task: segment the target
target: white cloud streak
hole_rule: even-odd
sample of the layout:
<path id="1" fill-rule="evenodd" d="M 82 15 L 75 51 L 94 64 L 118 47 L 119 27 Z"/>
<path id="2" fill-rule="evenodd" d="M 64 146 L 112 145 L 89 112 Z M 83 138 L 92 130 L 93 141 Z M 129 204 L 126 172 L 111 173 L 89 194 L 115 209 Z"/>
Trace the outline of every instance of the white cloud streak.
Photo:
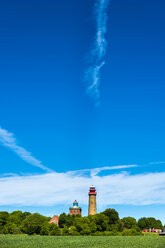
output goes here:
<path id="1" fill-rule="evenodd" d="M 87 173 L 89 173 L 89 174 L 92 178 L 98 175 L 101 171 L 110 170 L 128 169 L 129 168 L 137 167 L 139 165 L 119 165 L 117 166 L 107 166 L 95 168 L 89 169 L 85 169 L 73 171 L 68 172 L 69 174 L 76 175 L 83 175 Z"/>
<path id="2" fill-rule="evenodd" d="M 100 94 L 99 90 L 100 80 L 100 71 L 101 67 L 105 64 L 105 61 L 103 61 L 104 55 L 105 57 L 107 43 L 105 37 L 106 32 L 107 30 L 106 26 L 107 20 L 107 9 L 109 2 L 109 0 L 96 0 L 95 6 L 95 10 L 94 10 L 96 18 L 96 33 L 95 40 L 93 45 L 93 49 L 91 51 L 88 56 L 88 61 L 89 65 L 85 73 L 85 82 L 86 80 L 88 86 L 87 91 L 87 92 L 94 100 L 97 106 L 99 104 L 99 100 Z"/>
<path id="3" fill-rule="evenodd" d="M 70 173 L 50 173 L 42 175 L 24 176 L 17 176 L 0 178 L 0 205 L 31 206 L 50 206 L 70 204 L 76 197 L 81 205 L 87 205 L 88 201 L 88 189 L 91 184 L 95 185 L 97 189 L 97 203 L 98 207 L 105 207 L 114 204 L 139 205 L 160 204 L 165 204 L 165 172 L 161 173 L 154 173 L 131 175 L 125 172 L 121 172 L 113 175 L 88 177 L 81 175 L 74 175 Z"/>
<path id="4" fill-rule="evenodd" d="M 163 161 L 160 161 L 156 162 L 151 162 L 148 164 L 152 165 L 156 165 L 165 164 L 165 162 Z"/>
<path id="5" fill-rule="evenodd" d="M 8 148 L 18 155 L 21 159 L 28 163 L 41 169 L 48 172 L 52 172 L 52 170 L 51 170 L 42 164 L 41 161 L 37 160 L 32 154 L 22 147 L 17 144 L 17 141 L 13 133 L 10 132 L 0 127 L 0 143 L 4 146 Z"/>

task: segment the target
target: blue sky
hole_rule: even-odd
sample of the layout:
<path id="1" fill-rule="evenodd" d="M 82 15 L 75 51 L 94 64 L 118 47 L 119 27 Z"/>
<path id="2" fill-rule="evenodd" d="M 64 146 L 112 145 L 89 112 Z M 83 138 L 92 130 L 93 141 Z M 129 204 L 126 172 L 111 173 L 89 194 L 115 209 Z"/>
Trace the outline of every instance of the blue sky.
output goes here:
<path id="1" fill-rule="evenodd" d="M 94 182 L 98 190 L 98 211 L 108 207 L 114 207 L 120 211 L 123 216 L 131 215 L 137 217 L 149 214 L 159 218 L 165 222 L 163 215 L 165 204 L 163 196 L 165 192 L 165 158 L 164 154 L 165 138 L 165 115 L 164 110 L 165 102 L 164 98 L 165 86 L 164 62 L 165 52 L 164 46 L 165 42 L 165 4 L 163 0 L 154 1 L 138 0 L 111 0 L 106 10 L 108 18 L 106 25 L 107 29 L 105 36 L 107 42 L 106 53 L 103 59 L 105 63 L 101 69 L 99 90 L 100 94 L 98 107 L 95 101 L 87 92 L 87 82 L 84 82 L 84 76 L 89 64 L 89 59 L 97 30 L 96 17 L 93 13 L 95 1 L 89 0 L 78 1 L 74 0 L 50 1 L 6 1 L 1 3 L 0 14 L 0 123 L 2 132 L 0 139 L 0 170 L 3 196 L 0 202 L 0 210 L 24 209 L 41 212 L 47 215 L 66 211 L 76 197 L 83 207 L 83 213 L 87 215 L 88 188 L 89 184 Z M 28 187 L 33 178 L 37 195 L 41 185 L 35 179 L 47 182 L 48 173 L 55 177 L 64 175 L 68 181 L 69 193 L 59 183 L 52 179 L 52 183 L 45 193 L 50 192 L 50 198 L 46 198 L 46 202 L 39 200 L 39 204 L 29 197 Z M 77 175 L 75 171 L 89 169 L 92 174 L 94 168 L 108 167 L 125 165 L 125 168 L 103 169 L 93 177 L 84 171 Z M 17 182 L 22 180 L 28 184 L 18 194 L 20 202 L 14 192 L 9 195 L 11 183 L 13 189 L 19 189 Z M 102 207 L 101 200 L 101 190 L 105 190 L 104 185 L 108 188 L 109 200 Z M 137 202 L 129 193 L 130 186 L 135 190 L 139 189 Z M 22 148 L 31 153 L 30 160 L 26 160 Z M 4 144 L 4 136 L 8 137 L 16 139 Z M 42 165 L 53 171 L 42 170 L 38 165 Z M 86 190 L 81 203 L 81 195 L 76 195 Z M 143 176 L 147 177 L 146 184 L 142 185 Z M 134 175 L 137 179 L 134 184 L 132 179 Z M 68 176 L 69 171 L 74 171 L 73 175 Z M 115 189 L 116 184 L 122 187 Z M 115 190 L 109 191 L 112 185 Z M 54 192 L 53 187 L 59 190 Z M 65 195 L 70 194 L 70 199 Z M 10 197 L 11 201 L 5 201 Z"/>

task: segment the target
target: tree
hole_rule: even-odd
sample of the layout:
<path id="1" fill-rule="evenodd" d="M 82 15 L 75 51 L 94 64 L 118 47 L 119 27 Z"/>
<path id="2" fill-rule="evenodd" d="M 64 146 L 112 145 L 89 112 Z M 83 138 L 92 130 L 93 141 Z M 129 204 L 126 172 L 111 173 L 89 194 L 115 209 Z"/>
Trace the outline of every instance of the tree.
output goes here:
<path id="1" fill-rule="evenodd" d="M 66 214 L 66 226 L 69 227 L 73 225 L 73 222 L 76 215 L 72 215 L 68 214 L 67 216 Z"/>
<path id="2" fill-rule="evenodd" d="M 6 234 L 20 234 L 21 232 L 19 228 L 15 223 L 9 222 L 4 226 L 3 233 Z"/>
<path id="3" fill-rule="evenodd" d="M 85 224 L 89 224 L 89 220 L 88 217 L 81 217 L 77 216 L 74 218 L 73 227 L 74 225 L 79 233 L 81 231 L 83 227 L 82 228 L 83 224 L 87 223 Z"/>
<path id="4" fill-rule="evenodd" d="M 132 217 L 126 217 L 120 220 L 123 222 L 125 228 L 130 229 L 132 228 L 132 226 L 136 225 L 136 219 Z"/>
<path id="5" fill-rule="evenodd" d="M 9 216 L 9 213 L 5 211 L 1 211 L 0 214 L 0 228 L 6 224 L 8 220 Z"/>
<path id="6" fill-rule="evenodd" d="M 27 217 L 31 215 L 31 213 L 29 212 L 23 212 L 22 215 L 22 221 L 27 218 Z"/>
<path id="7" fill-rule="evenodd" d="M 150 227 L 149 222 L 147 218 L 143 217 L 144 218 L 140 218 L 137 223 L 139 227 L 141 230 L 145 229 L 149 229 Z"/>
<path id="8" fill-rule="evenodd" d="M 35 233 L 36 234 L 40 234 L 41 229 L 44 223 L 47 223 L 47 217 L 45 217 L 37 213 L 35 213 L 29 216 L 22 222 L 22 226 L 21 227 L 22 231 L 30 235 Z"/>
<path id="9" fill-rule="evenodd" d="M 24 220 L 29 216 L 32 214 L 28 212 L 24 212 L 24 213 L 21 211 L 13 211 L 13 212 L 9 214 L 7 222 L 9 222 L 13 223 L 17 225 L 17 227 L 21 225 L 23 221 Z"/>
<path id="10" fill-rule="evenodd" d="M 96 222 L 97 230 L 100 231 L 104 231 L 108 229 L 109 218 L 105 215 L 102 213 L 98 214 L 96 216 Z"/>
<path id="11" fill-rule="evenodd" d="M 50 224 L 49 225 L 50 235 L 58 236 L 61 235 L 60 229 L 59 226 L 55 225 L 57 224 L 52 223 Z"/>
<path id="12" fill-rule="evenodd" d="M 158 220 L 152 217 L 149 217 L 148 220 L 150 227 L 151 228 L 159 229 L 163 229 L 163 226 L 160 220 Z"/>
<path id="13" fill-rule="evenodd" d="M 62 235 L 67 236 L 65 235 L 69 235 L 69 229 L 66 225 L 62 230 Z"/>
<path id="14" fill-rule="evenodd" d="M 107 209 L 101 213 L 108 217 L 109 221 L 108 222 L 109 225 L 113 224 L 117 224 L 116 223 L 119 219 L 119 215 L 117 211 L 115 209 L 111 209 L 109 208 Z"/>
<path id="15" fill-rule="evenodd" d="M 117 224 L 113 224 L 109 226 L 109 230 L 111 231 L 122 232 L 124 228 L 124 226 L 123 222 L 119 219 L 116 223 Z"/>
<path id="16" fill-rule="evenodd" d="M 21 220 L 21 216 L 12 214 L 10 214 L 8 220 L 8 222 L 14 223 L 15 225 L 20 226 L 22 222 Z"/>
<path id="17" fill-rule="evenodd" d="M 40 234 L 41 235 L 49 235 L 50 230 L 49 225 L 49 223 L 45 224 L 44 224 L 41 229 Z"/>
<path id="18" fill-rule="evenodd" d="M 92 221 L 89 225 L 89 226 L 91 233 L 95 233 L 97 230 L 97 225 L 93 222 Z"/>
<path id="19" fill-rule="evenodd" d="M 66 213 L 62 213 L 59 217 L 59 222 L 58 223 L 60 228 L 64 228 L 62 227 L 66 226 L 66 222 L 67 216 L 66 218 Z"/>
<path id="20" fill-rule="evenodd" d="M 91 233 L 91 231 L 87 223 L 84 223 L 82 226 L 82 230 L 80 232 L 81 235 L 90 235 Z"/>
<path id="21" fill-rule="evenodd" d="M 141 230 L 146 229 L 151 229 L 149 228 L 154 229 L 152 228 L 162 229 L 163 227 L 163 226 L 160 220 L 156 220 L 155 218 L 151 217 L 147 218 L 143 217 L 144 218 L 140 218 L 137 223 L 138 225 Z"/>

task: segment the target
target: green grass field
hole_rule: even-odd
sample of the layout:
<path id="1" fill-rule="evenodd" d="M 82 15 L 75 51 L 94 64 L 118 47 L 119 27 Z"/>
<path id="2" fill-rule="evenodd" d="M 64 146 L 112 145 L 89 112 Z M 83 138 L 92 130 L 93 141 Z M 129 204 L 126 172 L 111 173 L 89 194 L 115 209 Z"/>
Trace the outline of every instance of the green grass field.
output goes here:
<path id="1" fill-rule="evenodd" d="M 0 248 L 74 248 L 72 247 L 79 248 L 134 248 L 165 248 L 165 237 L 153 236 L 135 236 L 131 237 L 125 236 L 127 237 L 117 236 L 102 237 L 96 236 L 98 237 L 91 236 L 69 237 L 47 236 L 39 236 L 11 235 L 0 235 Z"/>

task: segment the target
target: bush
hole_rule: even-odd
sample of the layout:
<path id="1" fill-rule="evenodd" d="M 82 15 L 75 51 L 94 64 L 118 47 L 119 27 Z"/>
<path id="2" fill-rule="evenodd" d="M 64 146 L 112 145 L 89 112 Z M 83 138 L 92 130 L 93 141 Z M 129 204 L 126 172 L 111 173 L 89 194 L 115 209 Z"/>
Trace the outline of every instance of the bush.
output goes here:
<path id="1" fill-rule="evenodd" d="M 122 236 L 134 236 L 141 235 L 143 234 L 138 232 L 134 229 L 124 229 L 122 232 Z"/>
<path id="2" fill-rule="evenodd" d="M 62 229 L 62 235 L 64 236 L 69 235 L 69 228 L 67 226 L 63 226 L 65 227 Z"/>
<path id="3" fill-rule="evenodd" d="M 140 228 L 136 225 L 134 225 L 133 224 L 132 229 L 134 229 L 138 232 L 141 232 Z"/>
<path id="4" fill-rule="evenodd" d="M 91 234 L 93 236 L 103 236 L 103 232 L 97 231 L 96 232 Z"/>
<path id="5" fill-rule="evenodd" d="M 69 230 L 68 234 L 72 236 L 78 236 L 81 234 L 76 230 L 78 229 L 74 226 L 71 226 L 69 229 Z"/>
<path id="6" fill-rule="evenodd" d="M 111 231 L 106 231 L 102 234 L 105 236 L 120 236 L 121 232 L 116 231 L 118 230 L 115 230 Z"/>

